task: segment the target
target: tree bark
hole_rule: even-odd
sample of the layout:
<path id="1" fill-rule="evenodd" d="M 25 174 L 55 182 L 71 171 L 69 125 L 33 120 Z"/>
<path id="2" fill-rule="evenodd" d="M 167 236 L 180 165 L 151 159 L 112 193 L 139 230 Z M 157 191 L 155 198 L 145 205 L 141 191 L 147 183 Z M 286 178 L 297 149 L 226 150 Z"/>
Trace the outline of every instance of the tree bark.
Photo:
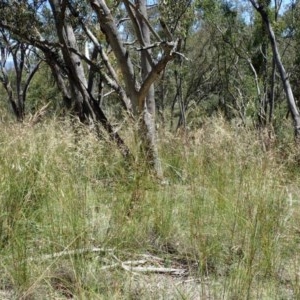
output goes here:
<path id="1" fill-rule="evenodd" d="M 68 77 L 70 93 L 68 93 L 71 98 L 71 102 L 73 106 L 73 109 L 76 114 L 83 123 L 88 122 L 90 118 L 94 121 L 98 132 L 98 122 L 100 122 L 108 133 L 111 139 L 115 141 L 119 147 L 123 155 L 127 157 L 131 153 L 117 132 L 115 132 L 98 103 L 89 91 L 88 83 L 85 75 L 81 57 L 77 54 L 79 51 L 73 27 L 68 22 L 66 19 L 66 11 L 67 1 L 50 0 L 50 3 L 55 21 L 57 34 L 59 42 L 62 46 L 61 49 Z M 61 78 L 57 74 L 56 78 Z M 55 70 L 52 66 L 52 70 L 55 71 Z M 59 84 L 62 85 L 61 81 Z"/>
<path id="2" fill-rule="evenodd" d="M 100 72 L 101 79 L 119 94 L 127 110 L 132 110 L 137 120 L 141 121 L 141 140 L 146 141 L 148 161 L 160 175 L 161 169 L 158 157 L 155 121 L 155 110 L 154 83 L 166 67 L 167 63 L 176 57 L 180 44 L 178 40 L 173 41 L 171 36 L 163 41 L 148 20 L 146 0 L 122 1 L 128 9 L 129 19 L 135 28 L 135 32 L 140 48 L 135 49 L 140 55 L 141 60 L 139 65 L 135 68 L 131 60 L 130 53 L 124 42 L 117 27 L 117 23 L 104 0 L 93 0 L 87 1 L 97 16 L 100 27 L 113 53 L 113 60 L 109 61 L 110 57 L 102 50 L 101 43 L 88 28 L 86 21 L 76 9 L 75 5 L 72 1 L 64 0 L 49 0 L 44 8 L 49 11 L 54 21 L 55 32 L 49 34 L 48 40 L 42 33 L 41 25 L 44 20 L 42 16 L 40 20 L 38 11 L 27 19 L 27 30 L 16 25 L 12 16 L 16 15 L 8 4 L 1 10 L 0 28 L 9 31 L 21 41 L 39 49 L 43 52 L 66 102 L 73 113 L 79 117 L 81 121 L 87 123 L 91 120 L 97 125 L 98 121 L 102 124 L 112 139 L 116 141 L 127 153 L 127 148 L 122 140 L 114 130 L 107 119 L 98 102 L 93 95 L 93 72 Z M 79 47 L 77 33 L 84 34 L 92 41 L 95 47 L 95 58 L 98 50 L 102 61 L 95 62 L 81 53 Z M 150 48 L 159 47 L 160 58 L 153 60 Z M 91 75 L 88 80 L 85 71 L 83 61 L 96 68 L 88 68 Z M 30 8 L 28 2 L 23 2 L 25 9 Z M 155 43 L 151 44 L 150 34 L 155 39 Z M 17 12 L 22 15 L 23 10 Z M 17 98 L 16 103 L 21 99 Z M 121 75 L 116 70 L 121 71 Z"/>
<path id="3" fill-rule="evenodd" d="M 157 134 L 155 124 L 155 92 L 154 85 L 153 83 L 149 86 L 144 105 L 142 117 L 142 127 L 141 136 L 144 137 L 145 152 L 147 153 L 147 160 L 153 165 L 156 172 L 159 177 L 162 177 L 163 175 L 161 164 L 159 157 L 157 145 Z M 136 14 L 137 21 L 140 28 L 141 39 L 140 44 L 144 46 L 146 49 L 141 51 L 141 74 L 143 83 L 146 80 L 152 69 L 150 58 L 151 56 L 151 50 L 146 48 L 151 44 L 149 27 L 147 25 L 144 20 L 148 18 L 147 12 L 146 1 L 144 0 L 136 0 L 135 3 L 136 7 L 138 8 L 140 13 Z"/>
<path id="4" fill-rule="evenodd" d="M 115 55 L 122 72 L 125 85 L 125 89 L 128 97 L 133 104 L 133 110 L 136 114 L 138 105 L 137 100 L 138 99 L 137 94 L 139 87 L 138 83 L 137 83 L 133 65 L 130 59 L 128 50 L 124 47 L 122 42 L 113 17 L 109 9 L 104 1 L 100 0 L 90 0 L 91 7 L 93 8 L 97 15 L 99 23 L 103 32 Z"/>
<path id="5" fill-rule="evenodd" d="M 133 25 L 137 39 L 141 47 L 139 50 L 141 59 L 141 83 L 139 83 L 139 76 L 136 74 L 128 51 L 124 45 L 116 26 L 116 22 L 107 6 L 105 1 L 101 0 L 90 0 L 91 5 L 98 17 L 98 21 L 103 32 L 114 53 L 120 69 L 122 73 L 126 93 L 132 104 L 133 111 L 140 123 L 140 137 L 143 142 L 148 162 L 155 170 L 158 176 L 162 177 L 162 169 L 158 155 L 156 134 L 155 121 L 155 110 L 154 83 L 165 68 L 168 62 L 174 58 L 178 47 L 178 41 L 163 41 L 155 34 L 154 34 L 159 46 L 163 47 L 162 57 L 156 64 L 152 61 L 150 48 L 152 47 L 150 37 L 150 33 L 155 32 L 148 21 L 147 8 L 145 0 L 135 0 L 134 4 L 130 1 L 123 1 L 129 17 Z"/>
<path id="6" fill-rule="evenodd" d="M 268 14 L 263 5 L 259 5 L 255 0 L 249 0 L 253 6 L 259 13 L 267 29 L 269 38 L 271 44 L 273 55 L 283 86 L 286 96 L 288 104 L 294 123 L 294 131 L 297 142 L 300 138 L 300 117 L 298 109 L 296 105 L 292 89 L 290 83 L 289 78 L 287 74 L 283 64 L 281 58 L 277 44 L 276 38 L 268 16 Z"/>

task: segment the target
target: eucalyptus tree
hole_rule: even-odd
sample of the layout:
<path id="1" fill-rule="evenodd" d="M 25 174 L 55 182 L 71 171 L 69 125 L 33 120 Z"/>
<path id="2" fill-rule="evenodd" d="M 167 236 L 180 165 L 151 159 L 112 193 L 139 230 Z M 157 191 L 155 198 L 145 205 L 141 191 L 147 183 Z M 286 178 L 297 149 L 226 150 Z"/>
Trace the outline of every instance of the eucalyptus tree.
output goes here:
<path id="1" fill-rule="evenodd" d="M 102 85 L 117 94 L 124 108 L 131 115 L 139 122 L 140 136 L 148 162 L 156 171 L 158 175 L 162 175 L 157 149 L 155 122 L 155 101 L 154 82 L 159 78 L 169 61 L 173 60 L 179 53 L 181 41 L 169 34 L 168 26 L 152 25 L 148 15 L 148 6 L 146 0 L 125 1 L 112 1 L 92 0 L 85 2 L 74 0 L 24 1 L 1 1 L 0 3 L 0 28 L 10 33 L 19 42 L 35 48 L 42 54 L 45 61 L 50 67 L 67 106 L 82 122 L 87 123 L 91 120 L 97 125 L 101 123 L 112 139 L 116 141 L 125 155 L 129 154 L 129 149 L 111 125 L 99 102 L 99 95 L 102 91 Z M 122 28 L 117 26 L 124 21 L 131 24 L 133 37 L 130 44 L 122 32 Z M 163 27 L 164 37 L 158 33 L 157 27 Z M 140 57 L 138 65 L 133 64 L 133 57 Z M 87 44 L 91 51 L 85 51 L 83 44 Z M 124 20 L 120 20 L 119 15 L 120 10 L 124 16 Z"/>
<path id="2" fill-rule="evenodd" d="M 144 149 L 148 161 L 155 169 L 158 175 L 161 176 L 162 172 L 157 150 L 156 132 L 155 125 L 155 103 L 154 82 L 159 78 L 161 73 L 165 68 L 168 62 L 175 58 L 180 48 L 180 40 L 173 38 L 165 27 L 165 37 L 161 37 L 149 20 L 147 12 L 147 0 L 126 1 L 122 1 L 135 33 L 135 38 L 131 44 L 135 44 L 134 48 L 127 48 L 116 25 L 117 21 L 105 1 L 97 0 L 90 0 L 91 7 L 96 12 L 101 31 L 105 34 L 106 40 L 113 52 L 122 75 L 124 84 L 124 89 L 131 104 L 133 114 L 140 121 L 140 135 L 143 141 Z M 140 55 L 140 65 L 135 69 L 132 59 L 132 53 L 138 51 Z M 156 57 L 152 54 L 154 48 L 158 54 Z"/>
<path id="3" fill-rule="evenodd" d="M 253 73 L 251 66 L 251 59 L 249 46 L 252 33 L 243 16 L 243 7 L 239 2 L 236 6 L 229 1 L 216 0 L 214 1 L 198 1 L 196 7 L 197 17 L 191 28 L 187 41 L 188 54 L 190 61 L 186 63 L 185 82 L 185 88 L 183 94 L 184 109 L 187 115 L 192 115 L 194 108 L 200 110 L 209 115 L 217 111 L 221 111 L 227 119 L 238 117 L 245 121 L 248 103 L 251 101 L 252 94 L 257 82 Z"/>
<path id="4" fill-rule="evenodd" d="M 82 61 L 85 57 L 80 54 L 77 37 L 75 33 L 78 23 L 72 17 L 72 11 L 75 4 L 68 1 L 1 1 L 0 22 L 0 28 L 9 32 L 14 38 L 20 42 L 36 48 L 43 53 L 44 59 L 49 65 L 60 89 L 63 95 L 64 102 L 67 103 L 72 113 L 76 114 L 82 122 L 87 122 L 91 120 L 95 123 L 96 127 L 101 123 L 112 139 L 117 142 L 124 155 L 127 155 L 129 152 L 123 141 L 111 125 L 97 102 L 87 88 L 86 74 L 84 73 Z M 54 30 L 50 32 L 48 24 L 49 18 L 55 21 L 49 23 Z"/>
<path id="5" fill-rule="evenodd" d="M 298 140 L 300 137 L 300 117 L 298 109 L 295 102 L 293 91 L 291 86 L 289 77 L 282 62 L 281 56 L 279 50 L 277 40 L 270 19 L 268 7 L 269 2 L 268 0 L 262 1 L 249 0 L 254 8 L 259 14 L 266 28 L 270 42 L 273 54 L 274 60 L 276 64 L 283 86 L 290 111 L 294 122 L 294 126 L 295 136 Z"/>
<path id="6" fill-rule="evenodd" d="M 258 109 L 257 113 L 258 119 L 258 127 L 264 127 L 267 122 L 267 114 L 269 101 L 268 98 L 269 76 L 269 41 L 268 34 L 266 28 L 259 15 L 255 14 L 253 19 L 253 31 L 251 47 L 253 49 L 252 54 L 251 60 L 253 68 L 253 72 L 255 71 L 257 79 L 257 85 L 259 89 L 257 94 L 258 98 Z M 270 1 L 265 5 L 267 5 L 269 10 Z"/>
<path id="7" fill-rule="evenodd" d="M 299 51 L 300 43 L 300 0 L 293 0 L 288 6 L 283 16 L 285 28 L 284 26 L 284 37 L 285 39 L 291 47 L 291 51 L 289 51 L 290 74 L 291 84 L 293 85 L 293 89 L 294 95 L 297 100 L 298 105 L 299 104 L 300 94 L 300 55 Z"/>
<path id="8" fill-rule="evenodd" d="M 264 126 L 268 124 L 273 124 L 275 104 L 275 93 L 277 89 L 276 98 L 276 102 L 279 102 L 278 96 L 280 89 L 278 85 L 278 77 L 276 76 L 277 70 L 275 57 L 271 45 L 268 30 L 260 14 L 255 13 L 253 19 L 253 38 L 252 47 L 257 50 L 252 55 L 253 66 L 256 70 L 259 81 L 262 82 L 261 92 L 259 97 L 260 105 L 258 113 L 258 121 L 259 125 Z M 269 21 L 273 26 L 277 41 L 277 45 L 281 48 L 282 53 L 287 53 L 289 49 L 289 45 L 284 42 L 284 35 L 283 18 L 280 13 L 283 6 L 283 0 L 275 0 L 273 1 L 269 0 L 261 2 L 264 6 L 268 14 Z"/>
<path id="9" fill-rule="evenodd" d="M 193 28 L 196 22 L 197 8 L 197 1 L 187 0 L 182 1 L 168 0 L 160 3 L 160 9 L 161 19 L 160 21 L 162 28 L 169 37 L 174 36 L 179 36 L 182 41 L 182 46 L 183 52 L 187 52 L 187 44 L 188 40 L 192 34 Z M 185 86 L 188 81 L 188 77 L 189 59 L 184 56 L 179 56 L 175 61 L 173 66 L 168 74 L 164 74 L 164 82 L 168 85 L 173 87 L 174 93 L 170 103 L 171 107 L 171 127 L 173 127 L 173 122 L 175 106 L 179 107 L 179 117 L 177 126 L 177 130 L 181 126 L 186 127 L 186 120 L 187 102 L 185 96 Z M 162 85 L 162 87 L 160 95 L 162 103 L 166 101 L 164 93 L 166 89 Z M 167 29 L 165 24 L 169 24 Z M 161 103 L 161 108 L 165 104 Z"/>
<path id="10" fill-rule="evenodd" d="M 0 80 L 6 92 L 8 101 L 14 114 L 18 121 L 22 121 L 25 113 L 25 102 L 28 88 L 33 77 L 38 70 L 41 63 L 41 61 L 36 55 L 33 47 L 21 41 L 15 40 L 8 31 L 2 28 L 0 31 L 0 51 L 1 55 L 0 66 Z M 12 68 L 14 71 L 14 78 L 8 74 L 12 72 Z"/>

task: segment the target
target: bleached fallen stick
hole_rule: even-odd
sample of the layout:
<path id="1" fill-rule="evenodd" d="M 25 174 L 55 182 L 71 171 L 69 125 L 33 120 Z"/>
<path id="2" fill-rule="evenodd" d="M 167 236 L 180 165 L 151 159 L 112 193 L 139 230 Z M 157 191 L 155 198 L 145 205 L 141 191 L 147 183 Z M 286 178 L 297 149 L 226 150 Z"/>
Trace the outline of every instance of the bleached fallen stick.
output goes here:
<path id="1" fill-rule="evenodd" d="M 120 266 L 127 271 L 137 272 L 148 273 L 167 273 L 177 275 L 182 275 L 187 271 L 184 269 L 167 268 L 161 267 L 155 267 L 151 266 L 145 267 L 138 267 L 130 266 L 123 264 Z"/>
<path id="2" fill-rule="evenodd" d="M 134 261 L 126 261 L 122 262 L 122 264 L 132 266 L 143 265 L 147 263 L 149 263 L 149 261 L 145 260 L 138 260 Z"/>
<path id="3" fill-rule="evenodd" d="M 110 265 L 104 266 L 100 269 L 103 270 L 110 269 L 120 267 L 127 271 L 133 272 L 146 273 L 165 273 L 176 275 L 183 275 L 186 271 L 185 269 L 167 268 L 163 267 L 151 266 L 142 267 L 140 266 L 150 262 L 146 259 L 133 261 L 125 261 L 123 262 L 119 259 L 113 254 L 112 255 L 118 262 Z M 100 253 L 113 252 L 113 249 L 109 249 L 101 248 L 93 247 L 95 248 L 89 248 L 70 250 L 66 250 L 58 252 L 51 254 L 47 254 L 35 257 L 31 257 L 26 261 L 44 261 L 56 258 L 62 258 L 60 257 L 79 255 L 93 253 Z M 160 261 L 164 260 L 158 257 L 154 257 L 150 255 L 143 255 L 144 257 L 148 257 L 152 260 Z"/>
<path id="4" fill-rule="evenodd" d="M 126 267 L 127 265 L 130 269 L 130 265 L 131 266 L 141 265 L 147 263 L 147 261 L 143 260 L 140 260 L 136 261 L 128 261 L 121 263 L 123 262 L 119 262 L 108 265 L 106 265 L 100 268 L 101 270 L 114 269 L 112 268 L 122 267 L 123 263 Z"/>
<path id="5" fill-rule="evenodd" d="M 89 248 L 70 250 L 65 250 L 51 254 L 47 254 L 35 257 L 29 257 L 27 261 L 43 261 L 55 258 L 58 258 L 66 256 L 71 256 L 84 254 L 93 253 L 98 253 L 102 252 L 104 253 L 113 251 L 113 249 L 109 249 L 101 248 L 93 247 L 95 248 Z"/>
<path id="6" fill-rule="evenodd" d="M 183 284 L 195 282 L 196 283 L 200 282 L 202 281 L 198 278 L 192 278 L 190 279 L 184 280 L 176 283 L 175 286 L 177 286 Z"/>
<path id="7" fill-rule="evenodd" d="M 156 261 L 164 261 L 164 259 L 150 254 L 141 254 L 140 256 L 145 258 L 149 260 Z"/>
<path id="8" fill-rule="evenodd" d="M 144 266 L 146 267 L 140 266 L 150 262 L 147 260 L 126 261 L 123 262 L 113 254 L 111 255 L 119 262 L 110 265 L 104 266 L 100 269 L 103 270 L 109 269 L 113 268 L 120 267 L 127 271 L 131 272 L 142 273 L 162 273 L 167 274 L 165 273 L 176 275 L 182 275 L 188 271 L 184 269 L 170 268 L 161 267 L 153 266 Z M 158 258 L 156 259 L 161 261 L 161 259 L 157 257 Z M 153 256 L 152 259 L 153 261 Z"/>

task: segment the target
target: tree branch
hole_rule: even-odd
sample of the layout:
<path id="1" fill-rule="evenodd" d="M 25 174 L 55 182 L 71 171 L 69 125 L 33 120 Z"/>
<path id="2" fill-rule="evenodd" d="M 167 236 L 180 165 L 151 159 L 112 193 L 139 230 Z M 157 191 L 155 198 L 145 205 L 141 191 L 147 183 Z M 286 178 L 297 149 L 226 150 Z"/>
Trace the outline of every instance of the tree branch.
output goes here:
<path id="1" fill-rule="evenodd" d="M 104 51 L 103 48 L 91 31 L 82 23 L 83 28 L 87 35 L 93 43 L 96 48 L 97 46 L 97 48 L 104 63 L 109 73 L 112 77 L 114 79 L 110 79 L 108 75 L 104 74 L 102 74 L 104 79 L 105 79 L 110 86 L 120 95 L 124 105 L 128 112 L 132 110 L 132 106 L 126 94 L 126 93 L 118 81 L 117 75 L 114 69 L 110 63 L 108 57 Z"/>
<path id="2" fill-rule="evenodd" d="M 128 4 L 129 5 L 134 8 L 134 9 L 144 21 L 151 32 L 156 39 L 157 41 L 162 42 L 162 40 L 159 35 L 158 35 L 156 31 L 145 17 L 140 11 L 132 2 L 128 0 L 124 0 L 123 2 L 127 2 Z"/>
<path id="3" fill-rule="evenodd" d="M 25 100 L 27 92 L 27 91 L 30 83 L 33 78 L 33 77 L 38 70 L 40 66 L 40 65 L 42 62 L 42 60 L 40 60 L 35 66 L 31 72 L 30 73 L 25 82 L 23 90 L 23 97 Z"/>
<path id="4" fill-rule="evenodd" d="M 139 86 L 137 82 L 133 66 L 127 50 L 123 45 L 113 17 L 110 12 L 110 11 L 106 5 L 105 1 L 101 0 L 90 0 L 90 3 L 94 11 L 96 12 L 101 29 L 104 33 L 115 55 L 122 72 L 127 94 L 130 99 L 134 104 L 133 109 L 136 114 L 137 100 L 137 91 L 139 90 Z"/>
<path id="5" fill-rule="evenodd" d="M 129 3 L 129 2 L 131 3 L 133 7 L 135 7 L 130 1 L 126 0 L 124 2 L 124 4 L 125 6 L 128 14 L 133 24 L 138 40 L 140 44 L 146 51 L 146 56 L 148 61 L 151 66 L 154 66 L 154 63 L 150 54 L 147 47 L 149 45 L 146 45 L 141 28 L 137 18 L 136 17 L 133 12 Z"/>
<path id="6" fill-rule="evenodd" d="M 174 42 L 165 42 L 164 45 L 165 53 L 163 57 L 152 69 L 144 81 L 138 93 L 138 99 L 139 107 L 140 111 L 142 111 L 144 106 L 144 102 L 147 95 L 147 93 L 150 87 L 159 76 L 160 74 L 165 68 L 168 62 L 174 59 L 176 52 L 179 40 L 178 40 Z"/>

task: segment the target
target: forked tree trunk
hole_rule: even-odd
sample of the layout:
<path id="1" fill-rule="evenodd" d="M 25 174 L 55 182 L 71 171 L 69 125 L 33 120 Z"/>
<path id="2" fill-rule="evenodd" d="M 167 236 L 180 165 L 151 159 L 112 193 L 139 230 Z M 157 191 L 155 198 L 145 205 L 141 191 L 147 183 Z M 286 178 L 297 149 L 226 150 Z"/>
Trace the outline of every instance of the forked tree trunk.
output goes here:
<path id="1" fill-rule="evenodd" d="M 132 104 L 133 111 L 140 123 L 140 137 L 143 142 L 144 150 L 146 153 L 148 162 L 155 170 L 158 176 L 162 177 L 162 169 L 158 155 L 156 134 L 155 121 L 155 108 L 154 89 L 153 84 L 160 74 L 165 68 L 168 62 L 174 59 L 179 46 L 179 41 L 162 41 L 148 22 L 147 9 L 145 0 L 135 0 L 134 5 L 132 1 L 124 0 L 123 2 L 134 28 L 136 37 L 140 45 L 141 61 L 140 65 L 142 74 L 141 83 L 139 83 L 138 76 L 135 72 L 129 53 L 125 46 L 117 29 L 116 22 L 104 0 L 90 0 L 91 6 L 97 14 L 100 26 L 116 58 L 119 67 L 122 73 L 126 93 Z M 161 46 L 162 52 L 161 58 L 158 62 L 154 62 L 152 58 L 150 49 L 156 46 Z M 150 42 L 150 30 L 157 42 L 151 45 Z"/>
<path id="2" fill-rule="evenodd" d="M 70 99 L 71 108 L 83 123 L 88 122 L 91 118 L 95 123 L 97 129 L 99 125 L 98 122 L 100 122 L 109 135 L 112 140 L 116 142 L 124 156 L 129 156 L 130 153 L 128 148 L 117 132 L 116 133 L 100 107 L 97 101 L 89 91 L 87 79 L 84 70 L 81 58 L 77 53 L 79 52 L 78 46 L 74 30 L 73 28 L 67 19 L 68 17 L 66 10 L 66 1 L 61 2 L 57 0 L 51 0 L 50 3 L 55 20 L 56 29 L 59 41 L 62 46 L 61 48 L 66 71 L 68 76 L 68 80 L 69 86 L 67 91 L 65 86 L 62 81 L 60 76 L 57 72 L 57 66 L 55 63 L 51 63 L 51 56 L 49 52 L 46 56 L 59 86 L 62 90 L 66 100 Z"/>
<path id="3" fill-rule="evenodd" d="M 26 69 L 26 76 L 24 70 L 25 66 L 25 62 L 28 48 L 24 43 L 17 43 L 14 47 L 6 46 L 2 46 L 0 50 L 1 54 L 0 67 L 0 81 L 6 91 L 10 105 L 17 120 L 21 122 L 23 121 L 25 113 L 25 102 L 28 88 L 35 74 L 39 68 L 41 61 L 37 62 L 32 69 Z M 14 82 L 11 81 L 9 77 L 5 66 L 7 61 L 8 53 L 12 56 L 14 70 L 16 74 L 16 77 Z M 7 46 L 10 42 L 3 33 L 2 37 L 6 42 Z"/>

